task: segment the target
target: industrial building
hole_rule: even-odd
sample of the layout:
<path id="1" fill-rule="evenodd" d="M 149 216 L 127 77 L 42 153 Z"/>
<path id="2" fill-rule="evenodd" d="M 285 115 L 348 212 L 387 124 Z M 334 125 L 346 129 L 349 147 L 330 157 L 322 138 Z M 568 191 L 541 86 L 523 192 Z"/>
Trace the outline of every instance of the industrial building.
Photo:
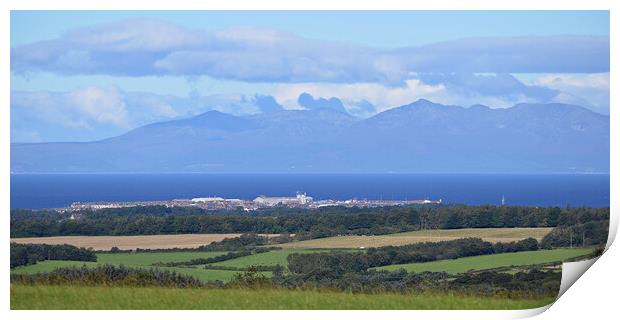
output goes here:
<path id="1" fill-rule="evenodd" d="M 225 199 L 220 197 L 204 197 L 200 198 L 194 198 L 190 200 L 193 202 L 214 202 L 225 201 Z"/>
<path id="2" fill-rule="evenodd" d="M 313 198 L 305 194 L 307 193 L 297 193 L 296 197 L 275 197 L 259 196 L 253 200 L 257 205 L 262 206 L 271 206 L 282 205 L 289 206 L 306 205 L 312 202 Z"/>

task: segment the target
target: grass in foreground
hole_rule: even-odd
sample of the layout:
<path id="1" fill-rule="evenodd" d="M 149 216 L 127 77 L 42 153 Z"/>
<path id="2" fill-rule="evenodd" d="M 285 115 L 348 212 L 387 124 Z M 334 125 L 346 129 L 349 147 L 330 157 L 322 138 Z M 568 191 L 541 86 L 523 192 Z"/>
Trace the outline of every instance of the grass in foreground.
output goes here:
<path id="1" fill-rule="evenodd" d="M 471 229 L 452 229 L 424 230 L 375 236 L 340 236 L 287 243 L 278 245 L 283 248 L 291 248 L 304 249 L 315 248 L 319 249 L 323 248 L 327 249 L 332 248 L 357 248 L 364 247 L 366 248 L 393 245 L 397 246 L 422 242 L 432 242 L 450 240 L 471 237 L 476 237 L 489 242 L 507 242 L 516 241 L 531 237 L 540 241 L 544 236 L 550 232 L 553 228 L 473 228 Z"/>
<path id="2" fill-rule="evenodd" d="M 525 309 L 541 307 L 553 302 L 556 297 L 550 297 L 535 299 L 517 299 L 455 295 L 451 294 L 361 294 L 274 289 L 254 290 L 222 289 L 184 289 L 162 288 L 55 286 L 40 286 L 12 285 L 10 292 L 11 309 L 189 309 L 386 309 Z"/>
<path id="3" fill-rule="evenodd" d="M 473 269 L 478 270 L 490 269 L 502 267 L 531 265 L 563 261 L 569 259 L 585 255 L 592 252 L 592 248 L 575 248 L 571 249 L 562 249 L 531 251 L 498 254 L 478 256 L 447 260 L 441 260 L 423 263 L 416 263 L 395 265 L 383 266 L 375 269 L 394 271 L 402 268 L 409 272 L 420 272 L 427 271 L 442 272 L 442 271 L 453 274 L 463 273 Z"/>

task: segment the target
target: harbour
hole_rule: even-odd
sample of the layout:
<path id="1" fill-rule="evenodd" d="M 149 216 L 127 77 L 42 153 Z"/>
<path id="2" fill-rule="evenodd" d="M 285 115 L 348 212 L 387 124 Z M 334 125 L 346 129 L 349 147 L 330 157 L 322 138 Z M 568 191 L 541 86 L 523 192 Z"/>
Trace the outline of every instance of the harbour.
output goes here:
<path id="1" fill-rule="evenodd" d="M 69 211 L 92 210 L 148 206 L 183 207 L 194 207 L 206 210 L 233 210 L 240 209 L 246 211 L 251 211 L 263 208 L 276 207 L 301 208 L 314 209 L 331 206 L 356 207 L 366 208 L 371 207 L 396 206 L 430 204 L 441 204 L 443 199 L 435 200 L 424 199 L 408 200 L 380 200 L 358 199 L 338 200 L 330 199 L 314 201 L 313 197 L 307 195 L 306 193 L 299 192 L 294 196 L 269 196 L 261 195 L 252 200 L 248 200 L 232 198 L 233 199 L 218 197 L 203 197 L 188 199 L 158 200 L 152 201 L 135 201 L 113 202 L 104 201 L 92 202 L 74 202 L 67 208 L 58 208 L 55 210 L 63 212 Z"/>

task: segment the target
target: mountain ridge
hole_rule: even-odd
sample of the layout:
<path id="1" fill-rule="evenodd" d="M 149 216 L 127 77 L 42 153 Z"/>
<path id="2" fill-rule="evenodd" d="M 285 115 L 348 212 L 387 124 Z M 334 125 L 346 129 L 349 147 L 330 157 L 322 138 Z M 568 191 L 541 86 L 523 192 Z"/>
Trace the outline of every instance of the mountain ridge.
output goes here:
<path id="1" fill-rule="evenodd" d="M 11 171 L 15 173 L 117 172 L 199 172 L 212 173 L 227 172 L 268 173 L 450 172 L 458 173 L 479 172 L 517 173 L 522 172 L 609 172 L 609 117 L 579 106 L 562 104 L 520 104 L 504 109 L 494 109 L 479 105 L 466 107 L 444 105 L 421 99 L 412 103 L 384 111 L 365 119 L 346 114 L 331 108 L 316 108 L 309 110 L 282 110 L 247 116 L 236 116 L 216 111 L 211 111 L 188 118 L 148 124 L 118 136 L 91 142 L 63 142 L 28 144 L 11 144 Z"/>

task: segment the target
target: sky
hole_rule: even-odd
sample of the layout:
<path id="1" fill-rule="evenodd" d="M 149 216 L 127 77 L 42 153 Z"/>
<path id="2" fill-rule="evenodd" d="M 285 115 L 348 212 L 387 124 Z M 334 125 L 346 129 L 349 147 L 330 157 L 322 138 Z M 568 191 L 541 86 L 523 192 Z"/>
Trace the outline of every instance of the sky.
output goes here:
<path id="1" fill-rule="evenodd" d="M 505 108 L 524 102 L 577 104 L 602 114 L 609 114 L 609 11 L 257 11 L 12 11 L 11 16 L 11 142 L 88 141 L 114 136 L 148 123 L 186 117 L 214 109 L 240 116 L 283 109 L 336 108 L 362 118 L 423 98 L 440 103 L 464 106 L 483 104 L 495 108 Z"/>

